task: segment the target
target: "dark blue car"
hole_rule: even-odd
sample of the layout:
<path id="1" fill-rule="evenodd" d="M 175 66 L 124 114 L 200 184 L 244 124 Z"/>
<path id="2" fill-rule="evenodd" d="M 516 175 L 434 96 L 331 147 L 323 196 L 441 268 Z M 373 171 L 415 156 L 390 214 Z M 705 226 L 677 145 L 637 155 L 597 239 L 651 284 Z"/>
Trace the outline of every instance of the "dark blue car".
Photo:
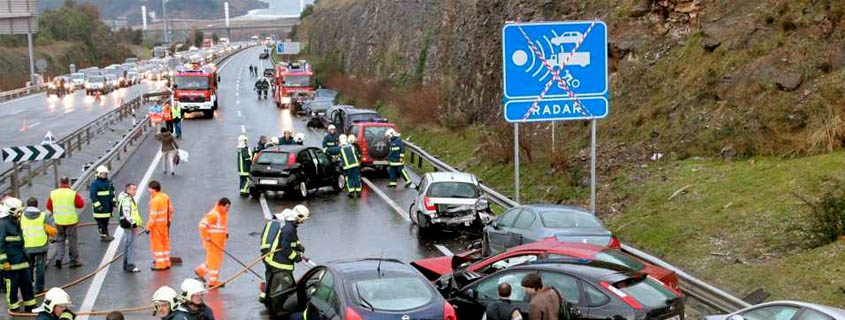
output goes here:
<path id="1" fill-rule="evenodd" d="M 351 320 L 392 319 L 412 320 L 416 319 L 437 320 L 456 320 L 455 309 L 438 292 L 428 280 L 414 268 L 398 260 L 373 258 L 332 262 L 312 268 L 300 278 L 295 287 L 283 292 L 280 300 L 285 302 L 280 313 L 273 318 L 283 319 L 289 317 L 298 318 L 304 312 L 307 320 Z"/>

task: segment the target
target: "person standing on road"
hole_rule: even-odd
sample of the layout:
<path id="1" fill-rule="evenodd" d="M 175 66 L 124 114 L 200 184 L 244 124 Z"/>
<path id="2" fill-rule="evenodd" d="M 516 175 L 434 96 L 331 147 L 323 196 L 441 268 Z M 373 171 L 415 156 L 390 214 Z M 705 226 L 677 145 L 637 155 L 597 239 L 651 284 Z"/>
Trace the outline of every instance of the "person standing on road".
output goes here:
<path id="1" fill-rule="evenodd" d="M 533 272 L 526 275 L 521 281 L 521 285 L 524 289 L 525 293 L 531 297 L 528 308 L 528 320 L 559 320 L 560 305 L 563 299 L 555 288 L 544 287 L 539 273 Z"/>
<path id="2" fill-rule="evenodd" d="M 292 210 L 286 208 L 277 219 L 283 218 L 285 224 L 269 222 L 262 235 L 261 253 L 268 256 L 264 257 L 265 269 L 265 276 L 266 282 L 264 296 L 265 303 L 272 317 L 276 315 L 275 306 L 281 306 L 285 301 L 273 301 L 280 298 L 276 294 L 295 285 L 293 274 L 295 263 L 308 259 L 303 256 L 305 249 L 300 242 L 297 233 L 297 226 L 309 219 L 311 211 L 303 205 L 298 205 Z"/>
<path id="3" fill-rule="evenodd" d="M 150 195 L 149 210 L 149 214 L 146 231 L 150 236 L 150 244 L 154 262 L 151 269 L 155 271 L 167 270 L 171 267 L 169 229 L 174 211 L 175 211 L 170 200 L 169 196 L 161 191 L 161 186 L 158 181 L 154 180 L 148 184 Z"/>
<path id="4" fill-rule="evenodd" d="M 171 175 L 175 175 L 175 166 L 174 159 L 178 151 L 178 145 L 175 140 L 172 134 L 165 128 L 161 128 L 159 133 L 155 136 L 157 140 L 161 142 L 161 149 L 162 155 L 164 159 L 164 175 L 168 174 L 168 171 Z"/>
<path id="5" fill-rule="evenodd" d="M 41 310 L 37 315 L 36 320 L 74 320 L 76 315 L 70 310 L 68 308 L 72 303 L 68 294 L 62 288 L 53 287 L 47 291 L 44 297 L 44 300 L 41 305 Z"/>
<path id="6" fill-rule="evenodd" d="M 23 233 L 25 250 L 31 269 L 31 278 L 34 282 L 34 292 L 39 293 L 44 292 L 44 273 L 49 237 L 56 237 L 57 231 L 53 226 L 52 217 L 38 208 L 38 200 L 32 197 L 27 200 L 27 206 L 21 219 L 21 226 Z"/>
<path id="7" fill-rule="evenodd" d="M 260 100 L 263 96 L 263 100 L 267 98 L 267 93 L 269 89 L 270 85 L 268 80 L 264 77 L 261 77 L 256 81 L 255 85 L 255 89 L 257 92 Z"/>
<path id="8" fill-rule="evenodd" d="M 405 146 L 404 142 L 401 138 L 401 134 L 392 129 L 389 129 L 384 133 L 389 140 L 390 150 L 388 156 L 389 165 L 388 170 L 390 183 L 389 181 L 388 188 L 396 188 L 398 177 L 401 175 L 405 183 L 405 188 L 409 187 L 412 183 L 410 177 L 404 167 L 405 165 Z"/>
<path id="9" fill-rule="evenodd" d="M 174 101 L 171 105 L 172 122 L 173 124 L 175 138 L 181 139 L 182 133 L 181 125 L 182 119 L 182 111 L 181 106 L 179 102 Z"/>
<path id="10" fill-rule="evenodd" d="M 105 166 L 101 165 L 96 168 L 97 175 L 96 179 L 90 183 L 89 195 L 93 208 L 93 216 L 97 223 L 101 242 L 107 242 L 111 241 L 115 238 L 109 234 L 108 226 L 115 204 L 115 191 L 112 182 L 108 179 L 109 169 Z"/>
<path id="11" fill-rule="evenodd" d="M 175 290 L 167 286 L 162 286 L 153 293 L 152 302 L 154 309 L 154 316 L 166 320 L 193 320 L 189 313 L 178 303 L 178 296 Z"/>
<path id="12" fill-rule="evenodd" d="M 81 196 L 75 191 L 70 188 L 70 178 L 66 177 L 61 177 L 59 189 L 52 190 L 46 205 L 47 210 L 52 212 L 55 223 L 57 227 L 58 235 L 55 242 L 58 243 L 55 259 L 55 267 L 61 270 L 62 262 L 65 252 L 65 242 L 67 242 L 71 268 L 76 268 L 83 265 L 79 259 L 78 246 L 78 223 L 79 219 L 77 210 L 84 208 L 84 202 Z"/>
<path id="13" fill-rule="evenodd" d="M 127 272 L 136 273 L 141 271 L 135 266 L 135 242 L 137 238 L 136 231 L 143 223 L 135 198 L 137 187 L 133 182 L 125 185 L 124 191 L 118 197 L 118 208 L 120 213 L 119 220 L 120 227 L 124 229 L 125 235 L 123 239 L 122 248 L 124 253 L 123 262 L 123 270 Z"/>
<path id="14" fill-rule="evenodd" d="M 153 132 L 157 132 L 160 130 L 163 119 L 163 113 L 162 106 L 155 102 L 149 107 L 148 115 L 154 130 Z"/>
<path id="15" fill-rule="evenodd" d="M 202 279 L 207 281 L 208 287 L 220 286 L 219 275 L 226 243 L 228 236 L 228 213 L 231 203 L 229 199 L 224 197 L 217 201 L 216 206 L 203 217 L 198 226 L 199 232 L 201 237 L 202 245 L 206 252 L 206 258 L 204 263 L 197 267 L 194 271 L 197 276 Z"/>
<path id="16" fill-rule="evenodd" d="M 346 184 L 349 198 L 356 197 L 360 198 L 361 187 L 360 170 L 360 163 L 359 161 L 360 155 L 353 144 L 357 141 L 356 137 L 352 135 L 347 136 L 341 135 L 340 141 L 341 145 L 340 151 Z"/>
<path id="17" fill-rule="evenodd" d="M 263 150 L 267 147 L 268 139 L 266 136 L 262 135 L 263 136 L 260 136 L 256 146 L 253 150 L 253 156 L 257 154 L 259 152 Z"/>
<path id="18" fill-rule="evenodd" d="M 486 309 L 485 314 L 487 320 L 521 320 L 523 319 L 519 309 L 511 303 L 510 297 L 512 290 L 510 284 L 505 282 L 498 285 L 498 290 L 499 300 L 488 305 Z"/>
<path id="19" fill-rule="evenodd" d="M 238 138 L 237 155 L 239 182 L 240 197 L 245 197 L 249 196 L 249 179 L 251 163 L 253 154 L 252 154 L 249 149 L 246 135 L 240 135 Z"/>
<path id="20" fill-rule="evenodd" d="M 294 138 L 293 134 L 290 130 L 286 130 L 283 132 L 283 136 L 279 139 L 279 144 L 282 145 L 291 145 L 298 144 Z"/>
<path id="21" fill-rule="evenodd" d="M 335 125 L 329 125 L 327 129 L 329 132 L 325 135 L 322 143 L 323 151 L 330 155 L 334 156 L 338 155 L 339 151 L 339 137 Z"/>
<path id="22" fill-rule="evenodd" d="M 164 122 L 167 129 L 167 131 L 172 133 L 174 132 L 173 123 L 172 107 L 170 103 L 171 102 L 165 102 L 162 107 L 162 118 Z"/>
<path id="23" fill-rule="evenodd" d="M 25 251 L 23 232 L 20 223 L 20 218 L 24 210 L 22 201 L 13 197 L 7 197 L 3 204 L 3 209 L 0 213 L 0 267 L 2 271 L 6 289 L 6 299 L 8 310 L 14 311 L 23 307 L 24 312 L 31 312 L 38 303 L 34 296 L 33 286 L 30 267 Z M 23 300 L 19 301 L 18 291 Z"/>
<path id="24" fill-rule="evenodd" d="M 195 279 L 189 279 L 184 280 L 181 285 L 180 303 L 191 316 L 196 320 L 213 320 L 215 319 L 213 310 L 204 303 L 203 296 L 206 291 L 203 283 Z"/>

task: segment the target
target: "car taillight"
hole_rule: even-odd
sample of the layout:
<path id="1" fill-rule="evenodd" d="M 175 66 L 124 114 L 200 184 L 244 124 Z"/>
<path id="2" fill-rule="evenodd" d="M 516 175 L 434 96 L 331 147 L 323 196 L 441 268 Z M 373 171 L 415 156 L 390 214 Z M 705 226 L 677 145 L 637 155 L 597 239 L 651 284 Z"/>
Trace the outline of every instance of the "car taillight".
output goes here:
<path id="1" fill-rule="evenodd" d="M 345 320 L 363 320 L 363 319 L 353 308 L 349 307 L 346 308 Z"/>
<path id="2" fill-rule="evenodd" d="M 621 247 L 621 243 L 619 240 L 616 236 L 612 236 L 609 245 L 608 243 L 608 247 L 618 249 L 622 248 Z"/>
<path id="3" fill-rule="evenodd" d="M 431 203 L 430 199 L 427 195 L 425 198 L 424 196 L 424 206 L 426 210 L 430 211 L 434 211 L 436 210 L 436 206 L 435 205 Z"/>
<path id="4" fill-rule="evenodd" d="M 296 159 L 295 154 L 291 153 L 289 153 L 288 156 L 287 166 L 290 167 L 292 167 L 295 163 L 296 165 Z"/>
<path id="5" fill-rule="evenodd" d="M 456 313 L 453 306 L 449 303 L 447 301 L 444 305 L 443 320 L 457 320 Z"/>
<path id="6" fill-rule="evenodd" d="M 630 306 L 635 309 L 642 310 L 643 306 L 637 300 L 618 289 L 614 287 L 610 284 L 603 281 L 599 284 L 605 288 L 613 293 Z"/>

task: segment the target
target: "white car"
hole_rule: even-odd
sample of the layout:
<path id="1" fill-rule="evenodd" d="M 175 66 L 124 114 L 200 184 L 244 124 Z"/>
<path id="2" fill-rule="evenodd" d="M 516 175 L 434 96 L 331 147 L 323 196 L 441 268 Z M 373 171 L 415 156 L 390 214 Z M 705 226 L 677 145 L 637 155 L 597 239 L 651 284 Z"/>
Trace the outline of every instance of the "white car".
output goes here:
<path id="1" fill-rule="evenodd" d="M 551 39 L 552 44 L 556 45 L 569 44 L 575 44 L 579 42 L 583 38 L 583 34 L 579 32 L 575 31 L 571 31 L 569 32 L 565 32 L 559 36 L 555 37 Z"/>
<path id="2" fill-rule="evenodd" d="M 845 320 L 845 310 L 841 309 L 817 304 L 795 301 L 772 301 L 748 307 L 730 314 L 706 316 L 702 317 L 703 320 L 761 320 L 765 319 L 786 320 Z"/>
<path id="3" fill-rule="evenodd" d="M 444 172 L 431 172 L 423 175 L 418 187 L 418 194 L 409 209 L 410 220 L 418 225 L 420 231 L 427 231 L 436 226 L 444 228 L 463 226 L 477 226 L 481 228 L 485 222 L 489 221 L 491 217 L 488 201 L 483 195 L 479 181 L 475 175 L 468 173 Z"/>
<path id="4" fill-rule="evenodd" d="M 74 73 L 70 75 L 71 83 L 73 85 L 74 89 L 81 89 L 85 87 L 85 80 L 86 78 L 84 73 Z"/>

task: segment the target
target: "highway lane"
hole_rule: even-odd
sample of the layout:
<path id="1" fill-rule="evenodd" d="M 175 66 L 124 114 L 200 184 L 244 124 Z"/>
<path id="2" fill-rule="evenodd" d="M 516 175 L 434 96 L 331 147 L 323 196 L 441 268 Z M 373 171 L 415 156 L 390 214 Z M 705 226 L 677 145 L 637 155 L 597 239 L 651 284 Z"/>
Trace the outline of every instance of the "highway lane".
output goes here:
<path id="1" fill-rule="evenodd" d="M 123 273 L 119 263 L 109 270 L 105 277 L 94 306 L 96 311 L 148 305 L 152 293 L 158 286 L 167 284 L 177 288 L 184 278 L 193 277 L 193 268 L 203 262 L 204 256 L 197 230 L 197 223 L 219 197 L 226 196 L 233 200 L 229 219 L 230 237 L 226 248 L 245 262 L 258 257 L 258 243 L 265 216 L 301 203 L 311 207 L 313 219 L 300 228 L 300 236 L 307 249 L 306 255 L 318 262 L 357 257 L 391 257 L 407 261 L 441 254 L 432 241 L 418 239 L 415 227 L 402 217 L 371 189 L 365 188 L 361 199 L 349 199 L 342 193 L 337 195 L 327 188 L 317 192 L 304 202 L 294 201 L 278 194 L 267 194 L 266 201 L 269 212 L 263 212 L 260 201 L 238 197 L 235 155 L 236 137 L 243 133 L 254 143 L 259 135 L 278 135 L 287 127 L 306 134 L 306 143 L 317 145 L 322 139 L 323 132 L 306 129 L 302 120 L 276 108 L 271 100 L 257 100 L 252 90 L 254 79 L 250 78 L 247 67 L 250 63 L 258 65 L 257 56 L 261 49 L 251 49 L 234 57 L 223 67 L 219 109 L 214 120 L 189 120 L 184 123 L 185 134 L 179 144 L 191 154 L 189 163 L 179 167 L 175 176 L 164 176 L 160 163 L 150 178 L 161 181 L 165 192 L 172 197 L 176 210 L 172 234 L 172 254 L 183 258 L 185 263 L 166 272 L 153 272 L 148 269 L 151 262 L 148 239 L 143 236 L 137 245 L 139 252 L 137 263 L 142 270 L 139 274 Z M 207 294 L 207 301 L 216 310 L 219 319 L 261 319 L 264 308 L 257 301 L 259 279 L 250 274 L 245 274 L 224 288 Z M 157 144 L 149 139 L 119 175 L 138 182 L 156 157 Z M 227 278 L 242 268 L 226 256 L 220 276 Z M 78 306 L 82 304 L 85 294 L 92 291 L 86 283 L 82 290 L 76 288 L 72 294 Z M 383 192 L 404 202 L 410 192 L 401 189 Z M 101 256 L 105 249 L 98 242 L 85 252 L 86 256 Z M 458 242 L 448 238 L 436 241 L 454 247 L 461 247 Z M 148 198 L 145 194 L 138 203 L 146 214 Z M 145 312 L 130 315 L 134 319 L 148 318 L 149 314 Z M 372 179 L 381 185 L 385 178 L 371 174 Z M 297 265 L 297 274 L 303 273 L 307 265 Z M 255 270 L 263 276 L 263 267 L 260 263 Z"/>

